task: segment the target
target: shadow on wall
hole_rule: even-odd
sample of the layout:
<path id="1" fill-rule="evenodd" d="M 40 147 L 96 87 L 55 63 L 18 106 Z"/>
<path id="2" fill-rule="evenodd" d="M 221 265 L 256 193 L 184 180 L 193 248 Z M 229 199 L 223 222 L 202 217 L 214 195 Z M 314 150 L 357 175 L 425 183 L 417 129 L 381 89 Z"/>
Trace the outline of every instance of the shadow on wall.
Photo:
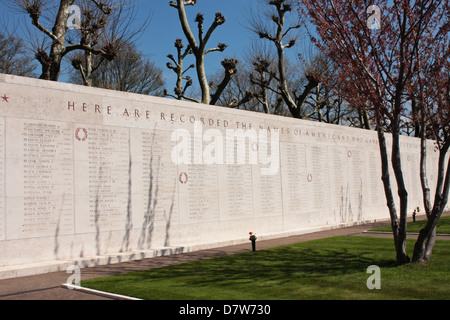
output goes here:
<path id="1" fill-rule="evenodd" d="M 131 146 L 130 135 L 128 138 L 128 153 L 127 186 L 126 213 L 125 213 L 123 229 L 124 234 L 121 243 L 115 252 L 128 252 L 132 250 L 146 250 L 152 248 L 152 239 L 155 221 L 160 189 L 158 183 L 160 175 L 164 174 L 161 169 L 161 158 L 154 155 L 154 146 L 156 134 L 154 129 L 152 136 L 149 159 L 147 164 L 133 161 Z M 104 170 L 105 163 L 101 161 L 95 171 L 97 173 L 95 185 L 95 197 L 92 207 L 92 214 L 93 224 L 95 228 L 95 255 L 101 255 L 111 248 L 102 248 L 102 235 L 108 234 L 102 227 L 109 217 L 108 207 L 103 205 L 102 198 L 102 193 L 105 189 L 105 182 L 108 182 Z M 144 197 L 146 201 L 146 208 L 144 209 L 142 225 L 137 227 L 133 225 L 133 195 L 133 167 L 138 165 L 148 166 L 148 188 Z M 171 221 L 175 205 L 175 179 L 173 183 L 174 190 L 172 194 L 170 208 L 164 208 L 163 214 L 165 234 L 161 241 L 165 246 L 169 246 L 170 238 Z M 60 229 L 61 217 L 66 196 L 68 195 L 63 195 L 61 208 L 59 212 L 59 217 L 54 236 L 54 243 L 53 254 L 56 259 L 60 259 Z M 82 248 L 78 256 L 72 258 L 81 258 L 85 257 L 85 244 L 81 244 Z M 133 232 L 138 236 L 137 243 L 132 243 L 133 239 Z M 104 156 L 108 163 L 112 157 L 110 154 Z M 110 237 L 114 237 L 114 231 L 109 232 Z M 169 179 L 163 179 L 164 182 L 170 183 Z M 138 180 L 137 184 L 144 181 Z M 134 212 L 141 211 L 136 209 Z M 117 199 L 120 201 L 124 199 Z"/>
<path id="2" fill-rule="evenodd" d="M 156 134 L 156 129 L 154 129 L 151 144 L 151 152 L 148 165 L 149 173 L 149 184 L 146 199 L 147 204 L 141 229 L 141 233 L 138 242 L 138 248 L 142 250 L 152 248 L 152 238 L 156 216 L 158 201 L 160 194 L 160 187 L 158 183 L 160 176 L 165 174 L 161 172 L 161 158 L 160 156 L 155 159 L 154 153 L 153 153 Z M 174 181 L 172 197 L 169 212 L 164 209 L 165 228 L 164 247 L 169 245 L 170 230 L 171 222 L 175 201 L 175 179 Z M 166 183 L 170 183 L 170 177 L 163 177 Z"/>
<path id="3" fill-rule="evenodd" d="M 129 152 L 128 175 L 128 194 L 127 209 L 126 218 L 125 233 L 121 248 L 120 248 L 119 252 L 125 252 L 129 250 L 130 240 L 130 234 L 133 227 L 132 220 L 132 162 L 131 143 L 130 136 L 128 142 L 129 148 Z"/>
<path id="4" fill-rule="evenodd" d="M 352 192 L 350 189 L 350 185 L 348 182 L 347 187 L 341 186 L 341 190 L 339 212 L 338 223 L 345 223 L 350 221 L 354 221 L 354 216 L 353 211 L 354 203 L 352 203 Z M 357 203 L 355 207 L 357 207 L 357 217 L 356 221 L 362 220 L 363 214 L 363 183 L 361 178 L 359 187 L 357 191 Z"/>

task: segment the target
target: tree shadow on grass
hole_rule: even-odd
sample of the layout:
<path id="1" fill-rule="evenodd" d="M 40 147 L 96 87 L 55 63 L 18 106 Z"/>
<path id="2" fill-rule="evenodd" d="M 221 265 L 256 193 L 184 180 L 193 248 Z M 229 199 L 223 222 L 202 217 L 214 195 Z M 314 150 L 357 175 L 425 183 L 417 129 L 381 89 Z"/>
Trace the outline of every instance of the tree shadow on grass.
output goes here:
<path id="1" fill-rule="evenodd" d="M 202 292 L 210 292 L 213 288 L 221 290 L 244 290 L 255 285 L 269 287 L 292 287 L 300 283 L 315 284 L 321 287 L 329 285 L 336 286 L 340 279 L 350 279 L 359 278 L 358 282 L 364 285 L 368 276 L 367 269 L 370 265 L 376 265 L 381 268 L 397 266 L 394 259 L 385 259 L 386 255 L 378 255 L 379 248 L 369 248 L 366 243 L 359 244 L 359 247 L 346 247 L 347 240 L 334 239 L 331 243 L 315 245 L 296 245 L 226 256 L 205 260 L 192 262 L 161 268 L 132 273 L 110 278 L 97 279 L 96 285 L 105 286 L 141 287 L 140 292 L 154 291 L 157 287 L 170 292 L 180 293 L 180 288 L 184 293 L 188 288 Z M 385 245 L 384 249 L 390 252 Z M 153 292 L 150 297 L 155 297 Z"/>
<path id="2" fill-rule="evenodd" d="M 288 283 L 295 278 L 308 279 L 312 280 L 356 274 L 362 274 L 367 277 L 366 271 L 369 266 L 375 264 L 380 268 L 397 266 L 394 260 L 376 260 L 370 251 L 354 253 L 345 248 L 330 249 L 287 246 L 266 250 L 246 253 L 193 262 L 157 269 L 153 269 L 117 277 L 112 281 L 116 283 L 133 281 L 139 284 L 156 281 L 168 282 L 191 287 L 225 286 L 240 283 L 250 283 L 274 281 L 278 284 Z M 110 280 L 106 279 L 97 279 L 101 282 Z"/>
<path id="3" fill-rule="evenodd" d="M 207 286 L 212 283 L 249 282 L 269 281 L 275 280 L 279 283 L 290 282 L 294 277 L 309 278 L 319 278 L 339 276 L 358 273 L 366 273 L 367 268 L 374 263 L 380 267 L 395 267 L 395 261 L 390 260 L 376 261 L 372 258 L 365 257 L 365 253 L 358 255 L 350 253 L 346 249 L 328 250 L 307 248 L 301 249 L 289 247 L 283 247 L 276 250 L 267 250 L 255 253 L 249 253 L 231 256 L 205 261 L 201 264 L 193 263 L 170 270 L 166 270 L 161 273 L 151 275 L 153 276 L 180 277 L 185 284 L 195 286 Z"/>
<path id="4" fill-rule="evenodd" d="M 330 239 L 313 241 L 301 244 L 214 258 L 114 276 L 94 279 L 92 288 L 148 299 L 237 299 L 342 299 L 429 298 L 436 298 L 448 297 L 446 270 L 448 263 L 446 259 L 441 261 L 438 269 L 428 276 L 427 266 L 417 265 L 398 265 L 395 260 L 395 253 L 392 248 L 391 239 L 376 239 L 365 237 L 338 237 Z M 367 274 L 367 268 L 372 265 L 376 265 L 382 269 L 383 279 L 382 290 L 367 290 L 366 282 L 371 274 Z M 438 252 L 442 256 L 448 257 L 446 246 Z M 415 242 L 411 240 L 408 245 L 412 246 Z M 412 268 L 412 273 L 405 270 Z"/>

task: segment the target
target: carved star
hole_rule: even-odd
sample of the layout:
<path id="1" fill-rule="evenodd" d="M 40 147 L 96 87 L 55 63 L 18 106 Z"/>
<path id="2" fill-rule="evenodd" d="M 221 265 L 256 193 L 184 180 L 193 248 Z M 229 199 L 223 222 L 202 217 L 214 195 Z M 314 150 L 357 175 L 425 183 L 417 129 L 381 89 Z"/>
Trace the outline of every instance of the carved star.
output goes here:
<path id="1" fill-rule="evenodd" d="M 8 102 L 9 97 L 6 96 L 6 93 L 2 98 L 2 102 Z"/>

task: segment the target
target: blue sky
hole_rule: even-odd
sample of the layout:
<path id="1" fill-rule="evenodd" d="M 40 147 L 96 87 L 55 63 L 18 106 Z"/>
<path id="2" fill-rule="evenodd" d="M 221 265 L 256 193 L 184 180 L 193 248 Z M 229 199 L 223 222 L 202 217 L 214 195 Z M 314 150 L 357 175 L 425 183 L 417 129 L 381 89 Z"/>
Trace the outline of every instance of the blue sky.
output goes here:
<path id="1" fill-rule="evenodd" d="M 191 28 L 196 35 L 197 26 L 194 21 L 197 13 L 203 13 L 205 20 L 205 29 L 209 27 L 213 21 L 216 12 L 221 12 L 227 18 L 226 23 L 218 27 L 208 43 L 208 47 L 214 47 L 220 42 L 229 45 L 223 53 L 218 52 L 210 53 L 206 58 L 206 66 L 209 74 L 221 69 L 220 62 L 227 57 L 234 57 L 239 59 L 246 51 L 255 35 L 244 27 L 245 21 L 244 15 L 246 8 L 255 6 L 257 1 L 253 0 L 198 0 L 197 5 L 186 7 L 186 12 L 191 23 Z M 167 78 L 173 78 L 173 72 L 165 68 L 165 65 L 169 60 L 165 57 L 170 53 L 175 55 L 176 51 L 174 47 L 174 43 L 177 38 L 183 38 L 184 45 L 188 45 L 183 34 L 176 9 L 169 6 L 169 1 L 165 0 L 137 0 L 139 11 L 139 16 L 141 20 L 150 13 L 151 17 L 151 21 L 146 31 L 138 41 L 138 47 L 156 63 L 164 69 Z M 189 64 L 194 63 L 193 56 L 188 59 Z M 190 74 L 194 79 L 194 71 Z"/>
<path id="2" fill-rule="evenodd" d="M 196 6 L 187 6 L 186 10 L 192 30 L 196 35 L 197 27 L 194 21 L 197 13 L 203 13 L 205 20 L 205 30 L 210 26 L 214 19 L 216 12 L 220 12 L 227 18 L 226 23 L 218 27 L 208 43 L 208 47 L 214 47 L 220 42 L 229 45 L 223 53 L 217 52 L 208 54 L 205 61 L 206 69 L 208 74 L 213 74 L 222 70 L 220 63 L 224 58 L 236 58 L 242 61 L 245 55 L 251 48 L 252 42 L 262 41 L 246 27 L 248 19 L 247 15 L 249 11 L 257 11 L 259 0 L 198 0 Z M 169 0 L 137 0 L 140 19 L 144 19 L 150 13 L 152 22 L 138 42 L 138 47 L 146 54 L 159 66 L 163 68 L 166 80 L 166 86 L 170 90 L 175 83 L 175 77 L 173 72 L 164 66 L 169 61 L 166 56 L 170 53 L 175 55 L 176 51 L 173 45 L 177 38 L 183 38 L 183 43 L 187 45 L 178 17 L 176 9 L 169 6 Z M 291 59 L 295 59 L 299 48 L 294 48 L 288 52 Z M 189 75 L 195 79 L 195 71 L 191 70 Z M 194 63 L 193 56 L 190 56 L 188 64 Z M 292 16 L 296 15 L 295 11 Z"/>
<path id="3" fill-rule="evenodd" d="M 236 58 L 241 61 L 245 54 L 251 47 L 252 41 L 258 41 L 257 36 L 245 27 L 247 20 L 245 13 L 252 8 L 256 8 L 259 0 L 198 0 L 196 5 L 185 7 L 194 34 L 196 34 L 197 27 L 194 21 L 197 13 L 203 13 L 205 20 L 205 29 L 209 28 L 217 12 L 221 12 L 227 18 L 226 23 L 218 27 L 208 43 L 208 47 L 214 47 L 220 42 L 229 45 L 223 53 L 218 52 L 210 53 L 206 58 L 207 74 L 213 74 L 223 69 L 219 63 L 225 58 Z M 166 55 L 170 53 L 175 55 L 174 41 L 178 38 L 182 38 L 185 45 L 187 44 L 181 28 L 176 9 L 169 6 L 169 0 L 136 0 L 137 18 L 136 24 L 142 23 L 150 14 L 150 23 L 145 31 L 136 42 L 140 51 L 163 70 L 166 82 L 166 87 L 170 90 L 175 84 L 175 77 L 173 71 L 167 69 L 165 65 L 169 61 Z M 1 25 L 10 25 L 22 20 L 29 24 L 29 19 L 24 13 L 21 18 L 17 13 L 5 8 L 4 4 L 13 0 L 0 0 L 0 15 Z M 291 55 L 294 60 L 297 50 L 290 50 Z M 186 62 L 188 65 L 194 62 L 192 55 Z M 192 70 L 189 75 L 195 79 L 195 71 Z M 60 81 L 65 81 L 64 69 Z"/>

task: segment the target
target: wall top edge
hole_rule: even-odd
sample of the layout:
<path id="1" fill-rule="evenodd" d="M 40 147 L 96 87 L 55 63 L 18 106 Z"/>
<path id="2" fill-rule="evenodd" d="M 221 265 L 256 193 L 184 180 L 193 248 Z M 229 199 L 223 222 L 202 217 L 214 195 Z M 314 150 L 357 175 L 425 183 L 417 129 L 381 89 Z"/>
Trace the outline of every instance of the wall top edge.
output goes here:
<path id="1" fill-rule="evenodd" d="M 376 135 L 375 131 L 370 131 L 363 129 L 333 124 L 323 123 L 308 120 L 296 119 L 290 117 L 267 114 L 251 111 L 217 106 L 207 105 L 186 101 L 180 101 L 173 99 L 119 91 L 108 89 L 88 87 L 69 83 L 52 81 L 20 76 L 4 74 L 0 73 L 0 83 L 17 85 L 22 86 L 29 86 L 47 89 L 66 91 L 72 93 L 76 93 L 85 94 L 108 97 L 109 98 L 126 99 L 161 105 L 169 105 L 175 107 L 187 108 L 194 111 L 211 112 L 216 112 L 226 114 L 233 114 L 237 116 L 247 116 L 264 121 L 264 120 L 275 121 L 281 124 L 284 123 L 291 125 L 302 127 L 307 127 L 329 129 L 336 129 L 349 132 L 353 134 L 362 133 Z M 420 139 L 412 137 L 401 136 L 401 139 L 407 138 Z M 388 137 L 391 134 L 387 133 Z"/>

